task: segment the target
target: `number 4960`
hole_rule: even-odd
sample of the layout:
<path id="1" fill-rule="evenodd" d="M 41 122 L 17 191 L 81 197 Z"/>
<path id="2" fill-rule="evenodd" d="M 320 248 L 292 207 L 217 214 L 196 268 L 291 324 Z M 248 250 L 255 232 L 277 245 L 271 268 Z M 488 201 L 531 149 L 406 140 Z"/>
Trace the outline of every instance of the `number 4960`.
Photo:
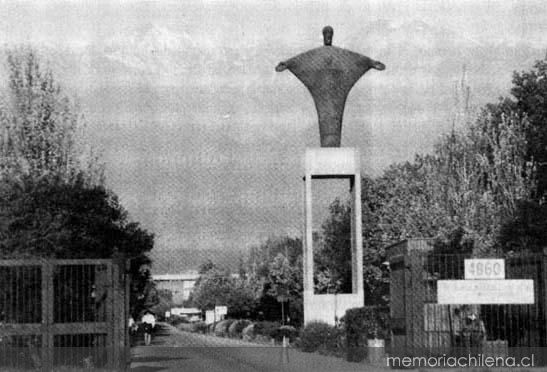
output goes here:
<path id="1" fill-rule="evenodd" d="M 504 261 L 503 259 L 465 259 L 465 279 L 505 279 Z"/>

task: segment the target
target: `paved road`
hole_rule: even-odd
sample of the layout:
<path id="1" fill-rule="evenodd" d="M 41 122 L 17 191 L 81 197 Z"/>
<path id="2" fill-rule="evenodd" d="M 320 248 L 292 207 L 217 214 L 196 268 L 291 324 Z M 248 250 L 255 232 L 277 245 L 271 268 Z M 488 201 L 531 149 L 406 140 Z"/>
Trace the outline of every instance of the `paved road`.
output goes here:
<path id="1" fill-rule="evenodd" d="M 190 372 L 237 372 L 275 372 L 279 371 L 345 372 L 381 370 L 385 369 L 374 369 L 365 364 L 351 363 L 339 358 L 327 357 L 312 353 L 304 353 L 297 350 L 268 345 L 258 345 L 238 340 L 219 338 L 211 336 L 182 332 L 166 324 L 160 324 L 160 331 L 155 336 L 151 345 L 147 347 L 139 346 L 132 349 L 132 358 L 131 372 L 181 371 Z"/>

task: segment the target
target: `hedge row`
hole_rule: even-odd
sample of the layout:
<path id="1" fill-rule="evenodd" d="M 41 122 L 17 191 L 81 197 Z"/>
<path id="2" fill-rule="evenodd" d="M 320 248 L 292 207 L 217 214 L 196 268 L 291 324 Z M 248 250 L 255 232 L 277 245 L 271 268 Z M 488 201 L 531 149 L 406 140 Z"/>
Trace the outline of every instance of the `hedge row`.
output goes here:
<path id="1" fill-rule="evenodd" d="M 389 308 L 370 306 L 366 306 L 364 307 L 348 309 L 341 321 L 344 325 L 348 342 L 350 347 L 366 346 L 366 339 L 380 338 L 383 339 L 389 338 Z"/>
<path id="2" fill-rule="evenodd" d="M 323 354 L 335 355 L 340 356 L 347 352 L 349 358 L 353 349 L 357 353 L 362 353 L 367 339 L 374 338 L 389 338 L 389 314 L 385 308 L 373 307 L 363 307 L 359 308 L 349 309 L 341 320 L 341 325 L 336 327 L 322 322 L 311 322 L 302 329 L 299 335 L 296 329 L 291 326 L 282 326 L 279 322 L 263 321 L 253 323 L 248 320 L 242 320 L 226 319 L 207 326 L 204 322 L 187 324 L 182 323 L 177 326 L 179 329 L 191 332 L 212 333 L 220 337 L 241 338 L 247 341 L 269 342 L 272 338 L 279 343 L 285 336 L 292 342 L 297 341 L 295 345 L 305 352 L 313 352 L 317 351 Z M 350 359 L 361 360 L 363 355 L 354 355 Z"/>
<path id="3" fill-rule="evenodd" d="M 269 342 L 272 338 L 279 342 L 285 337 L 292 341 L 295 340 L 298 334 L 297 330 L 291 326 L 281 326 L 279 322 L 262 321 L 254 323 L 245 319 L 236 320 L 232 319 L 227 319 L 208 325 L 203 322 L 193 323 L 180 323 L 175 326 L 179 329 L 188 332 L 211 333 L 219 337 L 239 338 L 248 341 L 257 340 L 255 341 Z"/>
<path id="4" fill-rule="evenodd" d="M 204 322 L 196 322 L 192 323 L 180 323 L 176 325 L 176 328 L 183 331 L 197 333 L 207 333 L 208 331 L 208 325 Z"/>
<path id="5" fill-rule="evenodd" d="M 311 322 L 304 327 L 301 332 L 299 341 L 297 346 L 303 351 L 308 352 L 317 352 L 340 356 L 346 353 L 348 360 L 359 361 L 365 357 L 367 349 L 367 339 L 378 338 L 386 339 L 389 338 L 389 309 L 379 307 L 365 306 L 365 307 L 349 309 L 341 320 L 341 324 L 337 327 L 335 327 L 323 322 Z"/>
<path id="6" fill-rule="evenodd" d="M 323 322 L 318 321 L 309 323 L 302 329 L 299 341 L 297 345 L 303 352 L 313 352 L 317 351 L 323 354 L 329 354 L 338 355 L 343 353 L 345 345 L 345 336 L 344 332 L 341 328 L 335 327 Z"/>

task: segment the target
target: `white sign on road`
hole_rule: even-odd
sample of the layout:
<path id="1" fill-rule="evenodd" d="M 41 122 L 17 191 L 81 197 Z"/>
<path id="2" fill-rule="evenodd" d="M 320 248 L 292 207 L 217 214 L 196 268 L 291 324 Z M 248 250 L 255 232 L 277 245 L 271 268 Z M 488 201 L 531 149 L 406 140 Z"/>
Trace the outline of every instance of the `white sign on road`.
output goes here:
<path id="1" fill-rule="evenodd" d="M 534 304 L 534 284 L 532 279 L 528 280 L 484 280 L 478 279 L 476 280 L 441 280 L 437 281 L 437 300 L 439 304 Z"/>
<path id="2" fill-rule="evenodd" d="M 464 272 L 466 280 L 487 279 L 496 279 L 501 280 L 505 279 L 505 259 L 464 259 Z"/>

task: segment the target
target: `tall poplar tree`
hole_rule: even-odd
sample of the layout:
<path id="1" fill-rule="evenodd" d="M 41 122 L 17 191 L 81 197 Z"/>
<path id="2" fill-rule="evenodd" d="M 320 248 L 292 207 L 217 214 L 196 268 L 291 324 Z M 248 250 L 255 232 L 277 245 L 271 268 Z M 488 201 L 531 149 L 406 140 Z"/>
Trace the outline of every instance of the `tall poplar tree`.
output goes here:
<path id="1" fill-rule="evenodd" d="M 7 65 L 8 81 L 6 94 L 2 97 L 0 108 L 0 177 L 29 176 L 34 179 L 46 176 L 56 176 L 67 182 L 74 182 L 77 178 L 84 179 L 87 184 L 103 184 L 103 168 L 97 157 L 83 139 L 85 123 L 77 105 L 66 95 L 61 87 L 55 80 L 51 69 L 44 67 L 34 50 L 27 48 L 19 48 L 7 51 Z"/>

